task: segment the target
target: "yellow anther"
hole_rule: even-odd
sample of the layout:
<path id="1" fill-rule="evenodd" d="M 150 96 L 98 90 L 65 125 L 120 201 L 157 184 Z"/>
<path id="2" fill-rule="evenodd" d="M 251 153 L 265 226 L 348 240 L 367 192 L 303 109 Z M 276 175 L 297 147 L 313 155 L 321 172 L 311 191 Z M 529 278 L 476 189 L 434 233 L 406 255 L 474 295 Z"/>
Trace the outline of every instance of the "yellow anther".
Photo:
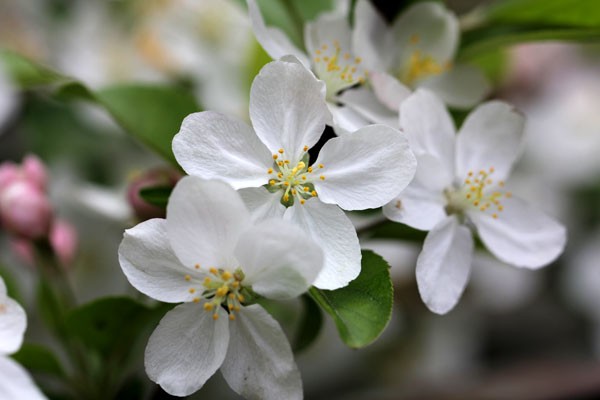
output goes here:
<path id="1" fill-rule="evenodd" d="M 234 306 L 233 304 L 228 304 L 228 308 L 230 311 L 233 310 Z"/>
<path id="2" fill-rule="evenodd" d="M 319 49 L 318 49 L 314 52 L 318 55 L 322 54 L 321 53 L 321 50 Z"/>
<path id="3" fill-rule="evenodd" d="M 210 273 L 214 275 L 217 275 L 218 271 L 215 267 L 211 267 L 209 270 Z"/>
<path id="4" fill-rule="evenodd" d="M 499 205 L 498 207 L 498 211 L 501 211 L 499 212 L 503 211 L 504 207 L 503 209 L 503 206 Z"/>
<path id="5" fill-rule="evenodd" d="M 351 57 L 351 56 L 349 53 L 345 53 L 343 57 L 344 57 L 345 60 L 349 60 Z"/>
<path id="6" fill-rule="evenodd" d="M 512 197 L 512 193 L 510 192 L 506 192 L 505 196 L 508 198 L 511 198 Z"/>
<path id="7" fill-rule="evenodd" d="M 308 146 L 305 145 L 303 149 L 304 152 L 308 151 L 309 147 L 308 149 Z"/>
<path id="8" fill-rule="evenodd" d="M 191 276 L 189 275 L 185 275 L 184 279 L 187 281 L 190 281 L 191 280 Z"/>
<path id="9" fill-rule="evenodd" d="M 219 315 L 216 313 L 214 313 L 212 317 L 215 321 L 219 319 Z"/>
<path id="10" fill-rule="evenodd" d="M 278 159 L 278 155 L 277 154 L 273 154 L 273 159 L 276 160 Z"/>
<path id="11" fill-rule="evenodd" d="M 319 164 L 318 167 L 322 169 L 323 167 L 324 169 L 324 165 L 323 164 Z"/>
<path id="12" fill-rule="evenodd" d="M 284 163 L 282 161 L 278 161 L 280 162 L 277 162 L 278 166 L 282 167 Z"/>
<path id="13" fill-rule="evenodd" d="M 493 216 L 492 217 L 495 219 L 499 218 L 497 217 L 499 216 L 495 213 L 491 215 Z"/>
<path id="14" fill-rule="evenodd" d="M 471 171 L 469 171 L 468 174 L 469 177 L 472 177 L 473 176 L 473 172 Z"/>
<path id="15" fill-rule="evenodd" d="M 291 162 L 289 160 L 285 160 L 284 162 L 285 164 L 289 164 Z"/>
<path id="16" fill-rule="evenodd" d="M 470 199 L 472 197 L 470 193 L 467 193 L 466 196 L 467 199 Z"/>
<path id="17" fill-rule="evenodd" d="M 204 303 L 203 307 L 205 311 L 211 311 L 213 308 L 213 304 L 211 303 Z"/>
<path id="18" fill-rule="evenodd" d="M 283 200 L 287 202 L 288 200 L 289 202 L 289 196 L 290 195 L 286 194 L 283 196 Z"/>
<path id="19" fill-rule="evenodd" d="M 474 206 L 478 206 L 479 205 L 479 201 L 475 200 L 473 203 Z"/>
<path id="20" fill-rule="evenodd" d="M 216 295 L 219 297 L 223 297 L 228 293 L 229 289 L 227 286 L 221 286 L 218 290 L 217 288 Z"/>
<path id="21" fill-rule="evenodd" d="M 490 167 L 489 170 L 490 173 L 493 173 L 495 171 L 494 167 Z"/>
<path id="22" fill-rule="evenodd" d="M 465 184 L 470 185 L 471 183 L 472 182 L 468 179 L 466 179 L 465 182 Z"/>
<path id="23" fill-rule="evenodd" d="M 325 180 L 325 176 L 324 175 L 320 175 L 319 179 L 320 177 L 320 180 Z"/>
<path id="24" fill-rule="evenodd" d="M 277 175 L 279 179 L 280 177 L 280 180 L 283 176 L 283 173 L 279 172 Z"/>
<path id="25" fill-rule="evenodd" d="M 198 303 L 200 302 L 200 298 L 196 297 L 194 299 L 193 297 L 193 301 L 194 303 Z"/>
<path id="26" fill-rule="evenodd" d="M 240 307 L 238 306 L 234 306 L 234 309 L 233 310 L 237 312 L 241 311 L 240 310 Z"/>
<path id="27" fill-rule="evenodd" d="M 292 191 L 292 195 L 296 195 L 297 193 L 298 192 L 294 189 L 292 189 L 291 193 Z"/>
<path id="28" fill-rule="evenodd" d="M 326 62 L 327 62 L 331 59 L 327 56 L 326 56 L 322 58 L 324 59 L 323 60 Z"/>
<path id="29" fill-rule="evenodd" d="M 504 181 L 499 181 L 498 184 L 500 187 L 504 187 L 505 183 Z"/>
<path id="30" fill-rule="evenodd" d="M 229 313 L 229 320 L 233 321 L 235 320 L 235 316 L 232 312 L 230 315 Z"/>
<path id="31" fill-rule="evenodd" d="M 356 63 L 359 64 L 362 62 L 362 58 L 358 57 L 356 57 L 355 60 Z"/>
<path id="32" fill-rule="evenodd" d="M 320 63 L 321 59 L 320 57 L 315 57 L 314 60 L 315 63 Z"/>
<path id="33" fill-rule="evenodd" d="M 210 283 L 211 282 L 211 278 L 209 277 L 205 277 L 204 280 L 204 284 L 206 285 Z"/>
<path id="34" fill-rule="evenodd" d="M 288 187 L 290 183 L 288 181 L 284 181 L 286 182 L 283 182 L 283 185 L 287 187 L 287 185 Z"/>
<path id="35" fill-rule="evenodd" d="M 304 187 L 303 191 L 304 190 L 306 192 L 308 192 L 310 189 L 308 187 Z"/>
<path id="36" fill-rule="evenodd" d="M 292 174 L 296 174 L 298 171 L 298 167 L 294 167 L 292 170 Z"/>
<path id="37" fill-rule="evenodd" d="M 276 184 L 276 181 L 274 180 L 270 180 L 269 182 L 270 186 L 272 186 Z"/>
<path id="38" fill-rule="evenodd" d="M 228 297 L 233 300 L 234 298 L 235 300 L 235 295 L 234 293 L 230 293 L 229 292 Z"/>
<path id="39" fill-rule="evenodd" d="M 306 176 L 303 175 L 301 178 L 302 180 L 306 180 L 307 179 Z"/>
<path id="40" fill-rule="evenodd" d="M 282 148 L 281 148 L 277 151 L 281 154 L 285 153 L 284 152 L 284 149 Z"/>
<path id="41" fill-rule="evenodd" d="M 323 49 L 321 50 L 327 50 L 328 48 L 329 47 L 325 44 L 323 44 L 321 48 Z"/>
<path id="42" fill-rule="evenodd" d="M 190 288 L 189 291 L 190 294 L 193 294 L 197 291 L 193 288 Z"/>
<path id="43" fill-rule="evenodd" d="M 195 266 L 195 269 L 200 269 L 200 264 L 195 264 L 194 268 Z"/>
<path id="44" fill-rule="evenodd" d="M 307 165 L 302 161 L 301 160 L 298 164 L 298 168 L 301 169 L 302 169 Z"/>
<path id="45" fill-rule="evenodd" d="M 485 211 L 487 207 L 483 206 L 481 207 L 480 208 L 481 211 Z"/>
<path id="46" fill-rule="evenodd" d="M 239 302 L 242 303 L 246 300 L 245 299 L 243 295 L 239 294 L 238 295 L 237 297 Z"/>
<path id="47" fill-rule="evenodd" d="M 272 174 L 273 173 L 273 169 L 271 168 L 270 167 L 267 171 L 268 174 Z"/>
<path id="48" fill-rule="evenodd" d="M 230 285 L 235 289 L 239 288 L 240 284 L 238 281 L 235 281 Z"/>
<path id="49" fill-rule="evenodd" d="M 317 196 L 317 193 L 314 189 L 311 193 L 312 196 L 315 197 Z"/>
<path id="50" fill-rule="evenodd" d="M 312 173 L 313 169 L 312 167 L 308 167 L 307 171 L 310 173 Z"/>
<path id="51" fill-rule="evenodd" d="M 221 274 L 221 278 L 224 280 L 228 280 L 231 279 L 232 275 L 229 271 L 225 271 Z"/>
<path id="52" fill-rule="evenodd" d="M 301 199 L 300 202 L 302 205 L 305 204 L 305 200 L 303 199 Z"/>

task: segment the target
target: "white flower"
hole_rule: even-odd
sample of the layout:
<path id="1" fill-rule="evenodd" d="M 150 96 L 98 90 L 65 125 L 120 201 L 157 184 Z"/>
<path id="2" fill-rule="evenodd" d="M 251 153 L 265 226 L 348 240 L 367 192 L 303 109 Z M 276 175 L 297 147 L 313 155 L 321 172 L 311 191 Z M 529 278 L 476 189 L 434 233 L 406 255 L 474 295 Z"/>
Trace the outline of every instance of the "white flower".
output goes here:
<path id="1" fill-rule="evenodd" d="M 369 119 L 349 108 L 340 106 L 341 100 L 339 96 L 343 91 L 354 86 L 363 84 L 366 80 L 367 73 L 362 59 L 354 54 L 352 43 L 352 30 L 348 21 L 348 1 L 337 1 L 335 10 L 321 14 L 313 21 L 306 23 L 304 31 L 304 37 L 306 52 L 296 47 L 283 31 L 273 27 L 267 27 L 255 0 L 248 0 L 248 7 L 254 33 L 258 42 L 273 59 L 281 59 L 292 60 L 288 56 L 292 56 L 309 69 L 326 84 L 326 98 L 329 109 L 333 116 L 333 125 L 336 131 L 351 132 L 374 121 L 392 126 L 397 125 L 397 116 L 380 106 L 369 108 L 374 115 L 368 114 Z M 373 97 L 374 103 L 378 101 Z"/>
<path id="2" fill-rule="evenodd" d="M 551 263 L 563 250 L 566 239 L 566 232 L 563 226 L 541 212 L 531 207 L 504 189 L 504 183 L 517 156 L 523 132 L 524 118 L 508 105 L 498 101 L 488 102 L 475 109 L 467 118 L 457 136 L 450 116 L 441 102 L 430 92 L 420 89 L 401 105 L 400 123 L 407 134 L 418 161 L 418 168 L 415 179 L 399 197 L 385 206 L 383 211 L 388 218 L 422 230 L 430 230 L 417 261 L 416 275 L 421 297 L 432 311 L 442 314 L 453 308 L 465 288 L 470 272 L 473 249 L 472 228 L 476 230 L 479 237 L 491 253 L 503 262 L 519 267 L 534 269 Z"/>
<path id="3" fill-rule="evenodd" d="M 481 100 L 489 90 L 490 84 L 480 70 L 471 66 L 453 63 L 460 37 L 459 25 L 456 16 L 445 8 L 443 4 L 436 2 L 419 2 L 408 8 L 389 26 L 369 1 L 357 1 L 355 12 L 355 24 L 352 37 L 355 53 L 361 57 L 372 75 L 370 81 L 376 96 L 387 107 L 396 112 L 401 102 L 415 89 L 421 87 L 430 89 L 446 103 L 452 106 L 466 108 L 473 106 Z M 373 107 L 363 101 L 359 95 L 350 91 L 348 96 L 354 96 L 356 100 L 342 95 L 342 101 L 349 106 L 354 102 L 357 110 Z"/>
<path id="4" fill-rule="evenodd" d="M 325 253 L 325 267 L 314 284 L 324 289 L 336 289 L 344 286 L 360 273 L 360 247 L 352 224 L 340 208 L 354 210 L 379 207 L 391 200 L 407 185 L 414 175 L 415 161 L 407 141 L 399 131 L 382 125 L 367 126 L 349 135 L 329 140 L 322 148 L 316 161 L 312 164 L 308 158 L 308 150 L 316 144 L 330 118 L 325 102 L 324 85 L 300 64 L 276 61 L 266 65 L 254 80 L 250 95 L 250 115 L 253 128 L 241 121 L 213 112 L 193 113 L 184 120 L 180 131 L 173 140 L 173 151 L 178 162 L 188 174 L 208 179 L 221 179 L 237 189 L 246 188 L 241 194 L 257 220 L 267 217 L 281 217 L 292 221 L 320 243 Z"/>
<path id="5" fill-rule="evenodd" d="M 200 389 L 219 367 L 230 387 L 244 397 L 255 399 L 298 399 L 302 397 L 302 384 L 287 339 L 276 321 L 259 304 L 245 305 L 254 293 L 273 299 L 284 299 L 296 297 L 308 289 L 322 267 L 323 256 L 318 246 L 295 227 L 279 219 L 253 224 L 249 212 L 238 194 L 226 183 L 215 181 L 205 181 L 195 177 L 185 177 L 175 186 L 167 207 L 167 219 L 151 219 L 126 231 L 119 250 L 120 264 L 130 283 L 144 294 L 164 302 L 185 302 L 166 314 L 150 338 L 146 349 L 145 364 L 149 377 L 171 394 L 181 396 L 188 395 Z"/>
<path id="6" fill-rule="evenodd" d="M 6 286 L 1 276 L 0 279 L 0 399 L 23 399 L 32 400 L 45 399 L 45 396 L 38 389 L 25 369 L 7 356 L 19 350 L 23 342 L 23 338 L 27 323 L 25 312 L 21 306 L 12 299 L 7 296 Z"/>

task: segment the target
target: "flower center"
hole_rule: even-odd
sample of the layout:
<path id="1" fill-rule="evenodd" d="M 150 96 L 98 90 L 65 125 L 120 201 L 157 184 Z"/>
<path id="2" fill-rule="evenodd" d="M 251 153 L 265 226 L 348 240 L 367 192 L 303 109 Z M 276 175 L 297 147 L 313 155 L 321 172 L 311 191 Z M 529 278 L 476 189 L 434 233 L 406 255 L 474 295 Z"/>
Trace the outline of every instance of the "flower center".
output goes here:
<path id="1" fill-rule="evenodd" d="M 239 311 L 245 300 L 244 296 L 241 292 L 244 288 L 241 283 L 244 278 L 244 273 L 240 268 L 236 269 L 233 273 L 227 270 L 211 267 L 209 270 L 210 275 L 205 277 L 202 283 L 203 289 L 202 293 L 200 297 L 196 297 L 192 300 L 197 304 L 202 299 L 206 300 L 203 306 L 204 310 L 208 312 L 212 311 L 214 320 L 219 319 L 218 309 L 222 306 L 228 311 L 229 319 L 233 321 L 236 318 L 234 313 Z M 193 287 L 189 289 L 189 294 L 194 294 L 197 290 Z M 191 276 L 185 274 L 184 280 L 191 281 Z"/>
<path id="2" fill-rule="evenodd" d="M 319 48 L 315 50 L 313 59 L 315 72 L 318 77 L 326 83 L 326 96 L 327 100 L 331 100 L 342 90 L 352 86 L 358 83 L 361 84 L 365 81 L 366 72 L 360 65 L 362 61 L 360 57 L 355 57 L 349 52 L 343 51 L 338 40 L 333 40 L 332 45 L 324 44 Z"/>
<path id="3" fill-rule="evenodd" d="M 504 181 L 499 181 L 495 184 L 491 177 L 495 169 L 491 167 L 487 170 L 481 170 L 477 173 L 469 171 L 463 184 L 458 187 L 451 188 L 444 190 L 447 200 L 446 211 L 450 214 L 461 214 L 466 211 L 476 209 L 482 212 L 489 212 L 494 219 L 498 218 L 499 214 L 504 208 L 501 202 L 503 198 L 509 199 L 513 194 L 500 189 L 504 187 Z"/>
<path id="4" fill-rule="evenodd" d="M 321 174 L 316 174 L 318 170 L 324 168 L 324 164 L 320 164 L 316 167 L 308 166 L 308 146 L 305 146 L 303 155 L 301 159 L 296 165 L 292 165 L 289 159 L 286 159 L 284 149 L 279 149 L 278 154 L 273 154 L 274 164 L 273 168 L 269 168 L 267 172 L 270 176 L 269 183 L 267 187 L 269 191 L 274 192 L 279 191 L 283 191 L 281 202 L 284 206 L 289 207 L 293 205 L 296 199 L 303 205 L 308 198 L 317 197 L 317 193 L 312 182 L 318 179 L 325 180 L 325 175 Z"/>
<path id="5" fill-rule="evenodd" d="M 0 314 L 1 314 L 5 313 L 7 309 L 5 305 L 1 303 L 0 304 Z"/>
<path id="6" fill-rule="evenodd" d="M 409 45 L 414 48 L 407 62 L 400 69 L 397 75 L 399 80 L 410 86 L 414 86 L 416 82 L 422 79 L 441 74 L 451 68 L 451 64 L 447 63 L 443 65 L 439 63 L 432 57 L 430 55 L 424 54 L 416 47 L 420 40 L 419 35 L 412 35 L 409 42 Z"/>

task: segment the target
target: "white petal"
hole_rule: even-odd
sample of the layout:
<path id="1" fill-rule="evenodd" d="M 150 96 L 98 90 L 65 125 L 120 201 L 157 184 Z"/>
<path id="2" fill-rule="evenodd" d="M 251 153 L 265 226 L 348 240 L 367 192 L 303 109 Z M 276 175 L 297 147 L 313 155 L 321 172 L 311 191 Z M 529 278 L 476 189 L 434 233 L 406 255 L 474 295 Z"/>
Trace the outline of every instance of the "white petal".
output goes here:
<path id="1" fill-rule="evenodd" d="M 2 278 L 0 276 L 0 355 L 7 354 L 11 354 L 17 351 L 22 345 L 24 333 L 26 329 L 27 323 L 26 315 L 24 309 L 16 302 L 7 296 L 6 287 Z"/>
<path id="2" fill-rule="evenodd" d="M 472 66 L 459 64 L 454 66 L 446 72 L 423 81 L 419 86 L 430 89 L 447 104 L 454 107 L 463 108 L 469 108 L 474 106 L 482 100 L 491 90 L 491 84 L 480 69 Z"/>
<path id="3" fill-rule="evenodd" d="M 257 40 L 266 52 L 274 59 L 278 59 L 286 55 L 295 55 L 307 68 L 311 67 L 309 61 L 305 54 L 294 45 L 290 39 L 286 36 L 284 32 L 276 28 L 266 26 L 259 8 L 255 0 L 247 0 L 249 14 L 254 34 Z"/>
<path id="4" fill-rule="evenodd" d="M 263 187 L 258 188 L 250 188 L 238 190 L 238 192 L 251 214 L 252 221 L 259 221 L 270 218 L 279 218 L 283 217 L 286 208 L 281 203 L 281 193 L 272 193 Z"/>
<path id="5" fill-rule="evenodd" d="M 252 128 L 242 121 L 216 112 L 207 111 L 191 114 L 185 118 L 179 132 L 173 139 L 173 152 L 177 161 L 188 174 L 198 176 L 205 179 L 217 179 L 225 181 L 236 189 L 246 187 L 254 187 L 263 185 L 268 182 L 267 170 L 272 164 L 272 156 L 256 135 Z"/>
<path id="6" fill-rule="evenodd" d="M 145 353 L 145 368 L 150 379 L 158 384 L 169 394 L 177 396 L 187 396 L 199 390 L 221 365 L 226 355 L 229 341 L 229 334 L 227 313 L 222 308 L 218 311 L 220 316 L 217 321 L 213 320 L 213 312 L 204 312 L 202 304 L 189 303 L 177 306 L 166 314 L 152 334 L 147 345 Z"/>
<path id="7" fill-rule="evenodd" d="M 326 179 L 314 181 L 314 185 L 321 201 L 331 204 L 337 204 L 345 210 L 355 210 L 380 207 L 390 201 L 404 189 L 414 176 L 416 168 L 416 160 L 408 145 L 408 141 L 403 133 L 384 125 L 369 125 L 351 134 L 331 139 L 323 147 L 315 164 L 323 164 L 324 168 L 318 171 Z"/>
<path id="8" fill-rule="evenodd" d="M 259 400 L 302 399 L 302 383 L 289 343 L 280 326 L 267 312 L 258 305 L 252 305 L 244 308 L 236 315 L 237 319 L 230 324 L 230 343 L 226 358 L 221 368 L 223 376 L 233 390 L 245 398 L 253 400 Z"/>
<path id="9" fill-rule="evenodd" d="M 312 147 L 319 139 L 327 123 L 332 120 L 325 101 L 325 84 L 321 81 L 317 80 L 312 73 L 302 66 L 295 63 L 276 61 L 264 66 L 254 80 L 251 88 L 250 101 L 250 117 L 257 134 L 262 141 L 274 155 L 282 147 L 286 152 L 284 157 L 294 163 L 300 159 L 304 146 Z"/>
<path id="10" fill-rule="evenodd" d="M 308 290 L 315 280 L 322 268 L 324 259 L 322 250 L 307 234 L 290 222 L 281 220 L 267 220 L 252 227 L 242 234 L 235 250 L 237 258 L 242 266 L 245 277 L 243 284 L 250 285 L 255 292 L 268 298 L 283 299 L 296 297 Z"/>
<path id="11" fill-rule="evenodd" d="M 383 214 L 391 220 L 408 225 L 416 229 L 428 231 L 432 229 L 440 222 L 446 218 L 445 203 L 442 192 L 432 191 L 413 181 L 399 196 L 387 204 L 383 208 Z"/>
<path id="12" fill-rule="evenodd" d="M 390 29 L 384 19 L 373 6 L 370 1 L 357 1 L 355 9 L 354 26 L 352 38 L 356 55 L 361 56 L 367 67 L 375 71 L 385 71 L 389 69 L 394 58 L 397 46 L 394 45 Z"/>
<path id="13" fill-rule="evenodd" d="M 508 176 L 511 168 L 519 153 L 524 125 L 524 117 L 508 104 L 498 101 L 493 101 L 482 104 L 470 113 L 459 132 L 456 145 L 456 172 L 458 177 L 465 178 L 470 170 L 476 172 L 482 169 L 486 170 L 493 166 L 494 172 L 491 178 L 502 180 Z"/>
<path id="14" fill-rule="evenodd" d="M 318 243 L 323 250 L 325 258 L 324 267 L 314 283 L 316 287 L 323 289 L 334 290 L 345 286 L 359 275 L 361 268 L 361 258 L 360 247 L 355 229 L 349 219 L 339 207 L 323 203 L 316 198 L 306 200 L 305 205 L 296 205 L 287 209 L 284 218 L 291 221 L 302 229 Z"/>
<path id="15" fill-rule="evenodd" d="M 20 365 L 10 358 L 0 355 L 0 399 L 11 400 L 45 400 L 46 398 L 37 387 L 26 370 Z"/>
<path id="16" fill-rule="evenodd" d="M 428 56 L 434 59 L 438 64 L 443 65 L 454 58 L 459 39 L 459 29 L 457 17 L 445 8 L 443 4 L 429 1 L 416 3 L 405 11 L 394 22 L 392 29 L 392 34 L 400 53 L 397 58 L 395 67 L 401 67 L 410 57 L 413 52 L 418 51 L 424 56 Z"/>
<path id="17" fill-rule="evenodd" d="M 384 72 L 374 72 L 370 74 L 370 81 L 372 85 L 374 93 L 379 101 L 391 110 L 397 113 L 401 104 L 401 103 L 409 97 L 412 92 L 408 87 L 403 84 L 394 77 Z"/>
<path id="18" fill-rule="evenodd" d="M 417 260 L 416 275 L 418 287 L 421 297 L 430 310 L 439 314 L 445 314 L 455 306 L 463 292 L 469 277 L 473 252 L 473 243 L 471 232 L 465 227 L 459 224 L 456 218 L 451 216 L 447 218 L 430 231 L 424 242 L 422 251 Z"/>
<path id="19" fill-rule="evenodd" d="M 352 50 L 351 39 L 351 29 L 346 15 L 333 15 L 329 13 L 323 13 L 317 17 L 314 21 L 306 23 L 304 31 L 305 44 L 310 56 L 314 56 L 313 52 L 325 44 L 331 46 L 334 41 L 337 41 L 343 52 L 349 52 Z"/>
<path id="20" fill-rule="evenodd" d="M 502 261 L 520 267 L 535 269 L 547 265 L 556 259 L 563 252 L 566 241 L 566 228 L 542 212 L 530 206 L 520 199 L 512 197 L 502 201 L 503 211 L 499 213 L 496 219 L 487 213 L 476 211 L 469 212 L 468 216 L 476 226 L 478 234 L 490 252 Z"/>
<path id="21" fill-rule="evenodd" d="M 443 103 L 432 93 L 426 90 L 419 89 L 403 102 L 400 108 L 400 123 L 401 127 L 407 135 L 412 149 L 417 156 L 425 154 L 436 158 L 441 161 L 443 167 L 452 178 L 454 174 L 454 163 L 456 131 L 451 117 Z"/>
<path id="22" fill-rule="evenodd" d="M 125 231 L 124 237 L 119 247 L 119 260 L 121 267 L 129 282 L 139 291 L 159 301 L 176 303 L 180 302 L 191 301 L 195 295 L 189 294 L 189 289 L 196 283 L 201 285 L 204 274 L 194 269 L 183 266 L 171 248 L 167 232 L 166 220 L 160 219 L 153 219 L 141 223 L 134 227 Z M 187 275 L 190 280 L 185 280 Z"/>
<path id="23" fill-rule="evenodd" d="M 333 118 L 333 129 L 338 136 L 349 134 L 361 128 L 370 124 L 370 122 L 357 112 L 350 107 L 340 106 L 331 102 L 327 102 L 328 106 Z"/>
<path id="24" fill-rule="evenodd" d="M 212 267 L 229 267 L 236 262 L 233 258 L 233 250 L 241 233 L 250 223 L 250 215 L 239 195 L 228 184 L 217 181 L 207 181 L 194 177 L 188 176 L 180 180 L 171 194 L 167 208 L 167 231 L 172 249 L 183 264 L 189 268 L 198 264 L 205 269 Z"/>
<path id="25" fill-rule="evenodd" d="M 389 109 L 379 101 L 371 89 L 364 87 L 361 87 L 344 91 L 337 99 L 344 105 L 352 109 L 371 123 L 375 123 L 387 125 L 396 128 L 398 127 L 398 116 L 397 110 L 393 111 Z"/>

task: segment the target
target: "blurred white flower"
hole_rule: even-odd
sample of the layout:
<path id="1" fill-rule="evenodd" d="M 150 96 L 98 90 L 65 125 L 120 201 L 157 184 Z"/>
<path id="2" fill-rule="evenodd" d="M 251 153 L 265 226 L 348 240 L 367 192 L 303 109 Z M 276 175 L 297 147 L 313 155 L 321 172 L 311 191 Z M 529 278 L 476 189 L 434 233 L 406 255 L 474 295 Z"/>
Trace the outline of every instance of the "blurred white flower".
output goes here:
<path id="1" fill-rule="evenodd" d="M 177 160 L 187 173 L 209 179 L 222 179 L 237 189 L 247 188 L 240 192 L 257 220 L 267 217 L 283 217 L 301 227 L 322 244 L 325 252 L 325 266 L 314 286 L 325 289 L 336 289 L 344 286 L 360 274 L 360 248 L 353 225 L 341 209 L 354 210 L 379 207 L 397 195 L 412 179 L 415 169 L 415 161 L 407 141 L 399 131 L 382 125 L 373 125 L 362 128 L 351 135 L 329 140 L 322 148 L 316 161 L 311 165 L 307 151 L 316 144 L 331 116 L 325 103 L 324 84 L 301 65 L 282 61 L 275 61 L 264 67 L 254 81 L 250 97 L 250 116 L 253 128 L 238 120 L 213 112 L 196 113 L 187 117 L 173 141 L 173 151 Z"/>
<path id="2" fill-rule="evenodd" d="M 258 304 L 246 305 L 254 293 L 273 299 L 287 299 L 297 297 L 310 287 L 322 267 L 323 257 L 320 248 L 297 228 L 278 219 L 254 224 L 240 196 L 227 184 L 216 181 L 205 181 L 195 177 L 184 177 L 176 186 L 169 200 L 166 219 L 151 219 L 127 230 L 119 250 L 119 258 L 123 271 L 132 285 L 149 296 L 164 302 L 185 302 L 166 314 L 150 338 L 146 349 L 145 362 L 147 374 L 170 394 L 182 396 L 196 392 L 219 367 L 231 388 L 244 397 L 267 399 L 301 399 L 302 383 L 289 345 L 280 325 Z"/>
<path id="3" fill-rule="evenodd" d="M 0 136 L 3 132 L 2 128 L 12 114 L 15 109 L 17 105 L 18 100 L 17 93 L 14 87 L 12 82 L 3 70 L 3 66 L 0 62 Z"/>
<path id="4" fill-rule="evenodd" d="M 8 356 L 16 352 L 21 347 L 27 323 L 25 312 L 21 306 L 12 299 L 8 297 L 4 280 L 0 276 L 0 398 L 5 399 L 23 399 L 32 400 L 45 399 L 45 396 L 38 389 L 26 370 Z"/>
<path id="5" fill-rule="evenodd" d="M 385 206 L 383 211 L 388 218 L 422 230 L 429 230 L 417 262 L 416 275 L 421 297 L 432 311 L 442 314 L 452 309 L 458 301 L 467 283 L 471 269 L 473 249 L 472 228 L 476 231 L 479 237 L 493 255 L 502 261 L 518 267 L 534 269 L 549 264 L 562 252 L 566 241 L 566 232 L 564 227 L 537 209 L 533 208 L 504 189 L 504 183 L 517 157 L 523 131 L 524 118 L 509 105 L 498 101 L 485 103 L 474 110 L 467 118 L 457 136 L 451 117 L 441 101 L 427 90 L 420 89 L 401 105 L 401 124 L 407 135 L 418 162 L 416 178 L 399 197 Z"/>

